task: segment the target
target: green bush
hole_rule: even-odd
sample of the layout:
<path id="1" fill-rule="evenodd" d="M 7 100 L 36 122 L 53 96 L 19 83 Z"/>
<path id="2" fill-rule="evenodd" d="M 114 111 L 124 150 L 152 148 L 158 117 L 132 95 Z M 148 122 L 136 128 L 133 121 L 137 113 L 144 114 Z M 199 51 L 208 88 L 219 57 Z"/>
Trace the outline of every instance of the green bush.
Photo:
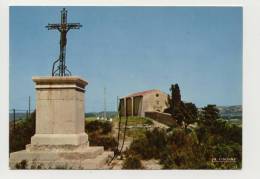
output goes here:
<path id="1" fill-rule="evenodd" d="M 145 136 L 134 140 L 131 144 L 128 152 L 133 154 L 140 155 L 142 159 L 150 159 L 154 157 L 155 158 L 159 158 L 160 156 L 160 152 L 165 148 L 166 144 L 166 132 L 157 128 L 153 129 L 155 130 L 145 132 Z"/>
<path id="2" fill-rule="evenodd" d="M 108 121 L 101 121 L 96 120 L 92 121 L 86 121 L 85 124 L 85 131 L 88 133 L 99 132 L 97 133 L 103 134 L 107 134 L 111 132 L 112 130 L 112 123 Z"/>
<path id="3" fill-rule="evenodd" d="M 13 128 L 13 122 L 10 122 L 9 125 L 9 152 L 13 152 L 25 149 L 25 146 L 30 143 L 31 138 L 35 133 L 35 126 L 36 112 L 34 111 L 31 115 L 29 119 L 25 120 L 16 121 L 15 130 Z"/>
<path id="4" fill-rule="evenodd" d="M 135 140 L 131 143 L 130 147 L 127 152 L 128 153 L 131 155 L 139 155 L 143 158 L 141 159 L 149 159 L 153 157 L 153 152 L 154 154 L 152 147 L 150 146 L 149 145 L 147 138 L 143 137 L 145 138 L 140 138 Z"/>
<path id="5" fill-rule="evenodd" d="M 121 168 L 126 169 L 143 169 L 143 167 L 140 160 L 137 156 L 133 155 L 134 156 L 129 156 L 124 160 L 123 167 Z"/>
<path id="6" fill-rule="evenodd" d="M 114 137 L 110 135 L 106 135 L 106 136 L 98 134 L 99 133 L 92 133 L 88 134 L 89 136 L 89 142 L 90 146 L 104 146 L 105 151 L 106 150 L 110 150 L 115 151 L 117 150 L 117 145 L 118 143 Z"/>
<path id="7" fill-rule="evenodd" d="M 164 165 L 163 166 L 163 169 L 170 169 L 175 167 L 175 162 L 172 154 L 169 148 L 168 148 L 164 150 L 160 153 L 160 164 Z"/>
<path id="8" fill-rule="evenodd" d="M 111 150 L 115 152 L 116 152 L 118 143 L 115 138 L 111 135 L 112 129 L 112 123 L 108 121 L 101 121 L 95 120 L 93 121 L 86 121 L 85 124 L 85 130 L 88 134 L 89 138 L 89 142 L 90 146 L 104 146 L 104 149 L 107 150 Z"/>

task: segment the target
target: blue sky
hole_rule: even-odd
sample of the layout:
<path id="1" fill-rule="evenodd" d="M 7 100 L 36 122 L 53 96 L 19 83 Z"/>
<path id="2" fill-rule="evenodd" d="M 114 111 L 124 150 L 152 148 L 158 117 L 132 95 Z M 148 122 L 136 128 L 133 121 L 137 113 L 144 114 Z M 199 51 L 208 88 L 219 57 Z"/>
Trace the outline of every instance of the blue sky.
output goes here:
<path id="1" fill-rule="evenodd" d="M 86 112 L 99 111 L 103 110 L 104 87 L 106 87 L 107 97 L 107 110 L 116 110 L 116 97 L 124 96 L 130 93 L 151 89 L 159 89 L 169 94 L 169 88 L 172 83 L 179 83 L 183 100 L 193 102 L 199 107 L 209 104 L 226 105 L 242 104 L 242 8 L 236 7 L 132 7 L 68 7 L 68 22 L 79 22 L 84 26 L 79 30 L 70 30 L 68 36 L 66 63 L 73 75 L 80 76 L 89 82 L 85 96 Z M 49 23 L 55 23 L 60 21 L 60 11 L 63 7 L 10 7 L 10 108 L 27 109 L 28 96 L 31 96 L 33 109 L 35 105 L 35 91 L 31 76 L 47 76 L 51 74 L 52 62 L 59 56 L 59 33 L 55 31 L 49 31 L 44 27 Z"/>

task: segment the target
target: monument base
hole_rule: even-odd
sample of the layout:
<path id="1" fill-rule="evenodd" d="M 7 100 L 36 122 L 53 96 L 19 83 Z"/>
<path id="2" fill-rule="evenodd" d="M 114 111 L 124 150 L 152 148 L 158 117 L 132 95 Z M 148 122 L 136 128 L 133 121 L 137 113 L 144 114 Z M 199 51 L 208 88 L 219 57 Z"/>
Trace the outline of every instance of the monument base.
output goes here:
<path id="1" fill-rule="evenodd" d="M 88 136 L 85 132 L 85 126 L 84 97 L 86 81 L 76 76 L 67 76 L 63 77 L 57 76 L 52 77 L 33 77 L 33 80 L 36 84 L 36 133 L 31 139 L 31 144 L 27 145 L 25 150 L 14 152 L 10 154 L 10 169 L 20 169 L 24 168 L 29 169 L 108 169 L 107 161 L 113 156 L 113 152 L 104 151 L 104 147 L 89 147 Z"/>
<path id="2" fill-rule="evenodd" d="M 77 146 L 73 145 L 40 145 L 38 146 L 30 144 L 26 146 L 26 150 L 11 153 L 10 158 L 10 162 L 9 164 L 11 169 L 108 169 L 109 167 L 106 163 L 113 157 L 114 153 L 110 151 L 104 151 L 104 148 L 99 146 L 91 147 L 85 144 Z"/>

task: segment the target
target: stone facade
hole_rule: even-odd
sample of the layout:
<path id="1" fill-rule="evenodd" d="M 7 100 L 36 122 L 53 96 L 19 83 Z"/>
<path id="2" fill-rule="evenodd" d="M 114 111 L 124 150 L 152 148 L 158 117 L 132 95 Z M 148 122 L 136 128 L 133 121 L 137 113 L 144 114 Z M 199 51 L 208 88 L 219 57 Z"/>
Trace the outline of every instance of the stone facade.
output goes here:
<path id="1" fill-rule="evenodd" d="M 33 80 L 36 85 L 36 133 L 31 139 L 31 144 L 26 145 L 26 150 L 11 153 L 10 158 L 10 167 L 15 168 L 16 164 L 24 160 L 28 163 L 27 167 L 31 168 L 39 166 L 44 169 L 60 168 L 75 169 L 101 169 L 105 167 L 108 159 L 113 156 L 113 152 L 104 152 L 103 147 L 90 147 L 88 141 L 88 136 L 85 132 L 84 101 L 85 86 L 87 85 L 87 82 L 78 77 L 68 76 L 70 77 L 34 77 Z"/>
<path id="2" fill-rule="evenodd" d="M 152 112 L 156 111 L 159 112 L 163 112 L 168 106 L 168 96 L 166 93 L 162 92 L 159 90 L 147 90 L 149 91 L 145 91 L 136 93 L 120 98 L 120 102 L 119 107 L 121 116 L 145 116 L 145 112 Z"/>

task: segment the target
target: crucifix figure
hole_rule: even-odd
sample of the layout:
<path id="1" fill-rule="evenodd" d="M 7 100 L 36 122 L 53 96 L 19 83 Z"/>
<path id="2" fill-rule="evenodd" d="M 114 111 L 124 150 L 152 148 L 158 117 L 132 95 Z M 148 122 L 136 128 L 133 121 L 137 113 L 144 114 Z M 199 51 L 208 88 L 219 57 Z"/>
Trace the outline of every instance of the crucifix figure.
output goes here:
<path id="1" fill-rule="evenodd" d="M 65 66 L 66 47 L 67 40 L 66 36 L 68 31 L 71 29 L 78 29 L 83 26 L 79 23 L 67 23 L 67 11 L 64 7 L 63 10 L 61 12 L 61 23 L 59 24 L 49 24 L 45 27 L 49 30 L 58 30 L 60 33 L 60 53 L 59 58 L 55 61 L 54 61 L 52 69 L 52 76 L 67 76 L 71 75 L 71 72 L 68 70 L 66 64 Z"/>

